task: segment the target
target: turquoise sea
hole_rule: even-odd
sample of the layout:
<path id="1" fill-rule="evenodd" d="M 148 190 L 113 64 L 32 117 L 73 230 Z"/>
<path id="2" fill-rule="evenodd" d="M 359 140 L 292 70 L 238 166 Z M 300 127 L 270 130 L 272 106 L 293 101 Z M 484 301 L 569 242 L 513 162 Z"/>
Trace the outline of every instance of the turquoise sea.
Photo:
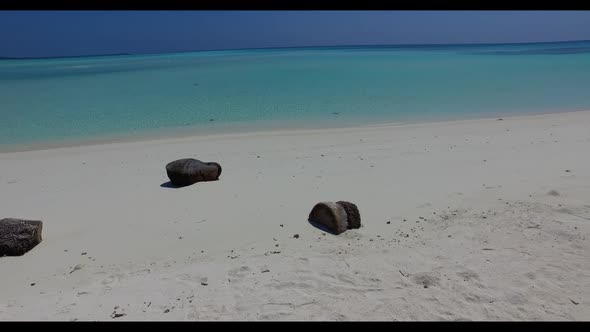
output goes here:
<path id="1" fill-rule="evenodd" d="M 146 55 L 126 55 L 41 59 L 0 59 L 0 146 L 74 141 L 167 132 L 203 133 L 272 128 L 307 128 L 375 124 L 387 122 L 411 122 L 581 110 L 590 109 L 590 41 L 551 43 L 476 45 L 352 46 L 238 50 Z"/>

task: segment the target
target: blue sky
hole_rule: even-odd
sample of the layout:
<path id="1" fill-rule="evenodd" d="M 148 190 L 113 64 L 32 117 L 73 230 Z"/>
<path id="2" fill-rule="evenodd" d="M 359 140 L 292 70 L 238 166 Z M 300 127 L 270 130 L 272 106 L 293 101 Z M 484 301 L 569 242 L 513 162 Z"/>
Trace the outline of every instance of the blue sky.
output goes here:
<path id="1" fill-rule="evenodd" d="M 151 53 L 242 48 L 344 45 L 391 44 L 540 42 L 545 41 L 578 40 L 590 40 L 590 11 L 367 11 L 116 11 L 1 11 L 0 16 L 0 56 L 30 57 L 121 53 Z"/>

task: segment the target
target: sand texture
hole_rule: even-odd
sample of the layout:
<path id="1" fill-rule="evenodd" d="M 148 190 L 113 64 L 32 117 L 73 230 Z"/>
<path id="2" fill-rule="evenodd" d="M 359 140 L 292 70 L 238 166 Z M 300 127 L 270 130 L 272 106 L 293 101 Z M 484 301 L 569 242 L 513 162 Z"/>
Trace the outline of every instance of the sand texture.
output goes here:
<path id="1" fill-rule="evenodd" d="M 0 154 L 0 218 L 43 220 L 43 241 L 24 256 L 0 258 L 0 320 L 590 320 L 590 111 L 557 114 L 463 121 L 321 130 L 278 131 L 162 139 Z M 315 203 L 326 201 L 349 201 L 359 206 L 363 226 L 334 237 L 314 227 L 306 220 Z M 178 188 L 168 185 L 165 164 L 182 157 L 217 162 L 224 168 L 219 180 Z"/>

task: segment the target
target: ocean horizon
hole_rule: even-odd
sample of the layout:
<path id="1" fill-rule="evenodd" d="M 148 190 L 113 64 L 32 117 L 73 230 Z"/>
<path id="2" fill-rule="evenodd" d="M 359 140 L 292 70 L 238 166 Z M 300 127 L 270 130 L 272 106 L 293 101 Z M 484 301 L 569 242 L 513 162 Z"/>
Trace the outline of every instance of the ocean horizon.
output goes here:
<path id="1" fill-rule="evenodd" d="M 0 146 L 80 141 L 123 136 L 148 136 L 153 133 L 182 131 L 190 134 L 283 128 L 314 128 L 378 124 L 389 122 L 418 122 L 573 111 L 590 109 L 590 41 L 495 44 L 459 44 L 285 47 L 279 48 L 224 50 L 151 54 L 128 54 L 25 59 L 0 59 Z"/>

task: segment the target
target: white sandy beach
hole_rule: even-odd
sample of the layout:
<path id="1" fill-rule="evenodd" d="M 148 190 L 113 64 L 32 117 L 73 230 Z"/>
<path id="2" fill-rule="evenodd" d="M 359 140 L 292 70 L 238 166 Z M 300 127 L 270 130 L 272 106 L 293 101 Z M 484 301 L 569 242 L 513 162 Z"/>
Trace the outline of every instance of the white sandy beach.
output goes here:
<path id="1" fill-rule="evenodd" d="M 392 125 L 342 129 L 285 131 L 188 137 L 21 152 L 0 153 L 0 219 L 8 217 L 43 220 L 43 242 L 22 257 L 0 257 L 0 320 L 590 320 L 590 111 L 558 114 L 407 125 Z M 308 213 L 318 201 L 353 201 L 360 209 L 363 227 L 337 236 L 324 233 L 307 222 Z M 179 188 L 160 186 L 168 181 L 164 167 L 169 162 L 183 157 L 218 162 L 224 167 L 219 181 Z"/>

